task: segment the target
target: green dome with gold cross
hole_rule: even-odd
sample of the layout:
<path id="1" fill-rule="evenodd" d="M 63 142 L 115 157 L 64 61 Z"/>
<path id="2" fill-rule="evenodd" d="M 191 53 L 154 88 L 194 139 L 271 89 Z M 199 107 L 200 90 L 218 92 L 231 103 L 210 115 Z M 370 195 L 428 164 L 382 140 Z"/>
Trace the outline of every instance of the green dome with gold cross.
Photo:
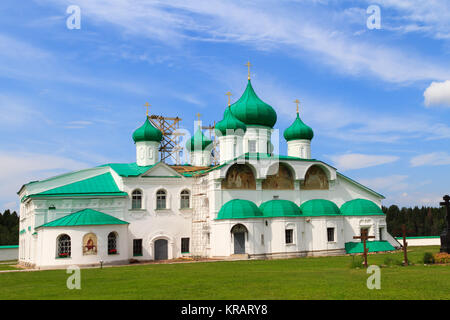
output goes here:
<path id="1" fill-rule="evenodd" d="M 147 116 L 144 124 L 140 127 L 134 131 L 133 136 L 132 136 L 135 143 L 145 141 L 161 142 L 162 138 L 162 132 L 151 124 L 148 118 Z"/>
<path id="2" fill-rule="evenodd" d="M 249 78 L 247 86 L 244 92 L 238 101 L 231 105 L 231 111 L 234 116 L 248 126 L 251 125 L 257 126 L 261 126 L 273 128 L 277 120 L 277 115 L 275 111 L 271 106 L 260 99 L 255 92 Z"/>

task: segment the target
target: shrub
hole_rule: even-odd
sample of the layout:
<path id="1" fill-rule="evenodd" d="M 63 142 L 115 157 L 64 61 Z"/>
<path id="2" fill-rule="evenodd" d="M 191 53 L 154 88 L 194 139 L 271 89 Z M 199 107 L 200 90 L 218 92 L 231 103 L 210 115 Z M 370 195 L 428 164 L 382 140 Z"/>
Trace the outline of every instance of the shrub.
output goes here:
<path id="1" fill-rule="evenodd" d="M 426 252 L 424 253 L 423 262 L 425 264 L 434 264 L 435 260 L 433 254 L 430 252 Z"/>
<path id="2" fill-rule="evenodd" d="M 363 265 L 363 256 L 357 256 L 353 255 L 352 258 L 352 260 L 350 266 L 352 268 L 361 268 Z"/>
<path id="3" fill-rule="evenodd" d="M 395 265 L 399 266 L 403 265 L 403 262 L 401 260 L 393 258 L 388 256 L 384 260 L 384 264 L 388 266 L 392 266 Z"/>
<path id="4" fill-rule="evenodd" d="M 446 264 L 450 263 L 450 254 L 443 252 L 442 252 L 434 255 L 434 262 L 437 263 L 442 264 Z"/>

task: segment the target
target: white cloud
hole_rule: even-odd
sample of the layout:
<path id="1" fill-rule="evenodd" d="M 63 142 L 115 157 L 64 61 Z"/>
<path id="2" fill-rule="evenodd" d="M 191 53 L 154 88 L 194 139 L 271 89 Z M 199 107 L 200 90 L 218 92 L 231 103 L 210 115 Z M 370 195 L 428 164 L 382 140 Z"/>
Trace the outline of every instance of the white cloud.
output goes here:
<path id="1" fill-rule="evenodd" d="M 331 156 L 331 158 L 338 170 L 343 170 L 341 171 L 349 170 L 358 169 L 376 166 L 384 164 L 391 163 L 396 161 L 400 158 L 396 156 L 378 155 L 369 155 L 365 154 L 351 153 L 353 154 L 348 154 Z"/>
<path id="2" fill-rule="evenodd" d="M 391 176 L 380 177 L 369 179 L 360 179 L 359 182 L 375 190 L 398 191 L 403 191 L 407 190 L 408 184 L 404 181 L 409 177 L 406 175 L 389 175 Z"/>
<path id="3" fill-rule="evenodd" d="M 348 16 L 361 15 L 358 10 L 344 10 L 340 18 L 331 18 L 340 14 L 323 7 L 319 10 L 276 1 L 242 3 L 237 1 L 201 0 L 191 2 L 183 1 L 164 2 L 160 1 L 147 2 L 130 0 L 115 1 L 103 0 L 96 1 L 80 0 L 79 4 L 82 8 L 83 17 L 117 26 L 125 33 L 156 39 L 170 45 L 180 47 L 187 41 L 231 42 L 247 45 L 259 50 L 282 50 L 287 54 L 304 59 L 315 60 L 326 66 L 332 66 L 334 70 L 355 76 L 375 76 L 385 81 L 399 83 L 421 80 L 444 80 L 450 78 L 450 66 L 440 65 L 433 60 L 408 51 L 355 37 L 354 30 L 347 30 Z"/>
<path id="4" fill-rule="evenodd" d="M 410 160 L 410 165 L 413 167 L 423 166 L 428 165 L 432 166 L 443 165 L 450 165 L 450 154 L 445 152 L 432 152 L 434 153 L 430 153 L 421 155 L 414 157 Z"/>
<path id="5" fill-rule="evenodd" d="M 425 90 L 424 94 L 425 100 L 425 104 L 427 107 L 434 106 L 443 106 L 450 107 L 450 80 L 442 82 L 432 82 L 430 86 Z"/>
<path id="6" fill-rule="evenodd" d="M 90 167 L 88 164 L 62 156 L 26 152 L 0 151 L 0 202 L 6 210 L 6 204 L 11 205 L 11 203 L 18 203 L 16 193 L 22 185 L 34 180 L 44 179 L 61 173 Z M 18 208 L 9 208 L 13 210 Z"/>

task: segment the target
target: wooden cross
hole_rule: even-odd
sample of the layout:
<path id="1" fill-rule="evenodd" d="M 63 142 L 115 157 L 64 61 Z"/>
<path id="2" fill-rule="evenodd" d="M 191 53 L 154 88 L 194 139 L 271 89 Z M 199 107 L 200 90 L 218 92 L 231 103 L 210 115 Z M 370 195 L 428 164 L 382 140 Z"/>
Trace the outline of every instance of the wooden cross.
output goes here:
<path id="1" fill-rule="evenodd" d="M 448 195 L 443 196 L 444 202 L 440 202 L 440 205 L 445 207 L 446 208 L 446 212 L 447 228 L 441 235 L 441 243 L 440 252 L 443 252 L 450 253 L 450 196 Z"/>
<path id="2" fill-rule="evenodd" d="M 227 92 L 226 94 L 228 97 L 228 106 L 232 105 L 231 104 L 231 96 L 232 96 L 231 92 Z"/>
<path id="3" fill-rule="evenodd" d="M 403 242 L 404 260 L 404 265 L 406 266 L 408 265 L 407 250 L 408 243 L 406 241 L 406 225 L 404 224 L 402 224 L 402 230 Z"/>
<path id="4" fill-rule="evenodd" d="M 248 80 L 250 80 L 250 70 L 251 64 L 249 61 L 245 64 L 248 68 Z"/>
<path id="5" fill-rule="evenodd" d="M 364 265 L 366 268 L 368 267 L 367 258 L 368 249 L 366 247 L 366 242 L 368 239 L 375 238 L 374 236 L 368 236 L 368 230 L 366 229 L 362 229 L 361 231 L 361 235 L 359 236 L 354 236 L 353 239 L 360 239 L 363 241 L 364 247 L 364 254 L 363 252 L 364 258 Z"/>
<path id="6" fill-rule="evenodd" d="M 293 103 L 296 103 L 297 107 L 297 114 L 299 114 L 299 105 L 300 101 L 297 99 L 293 101 L 295 102 Z"/>
<path id="7" fill-rule="evenodd" d="M 148 107 L 147 108 L 147 114 L 146 112 L 148 118 L 149 112 L 149 107 L 151 106 L 147 101 L 144 106 Z"/>

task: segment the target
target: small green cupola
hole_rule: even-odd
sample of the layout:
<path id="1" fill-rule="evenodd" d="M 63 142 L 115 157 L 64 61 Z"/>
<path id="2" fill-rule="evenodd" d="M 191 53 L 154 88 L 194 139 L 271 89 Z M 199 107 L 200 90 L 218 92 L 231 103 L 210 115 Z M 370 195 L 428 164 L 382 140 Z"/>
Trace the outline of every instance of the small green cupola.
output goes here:
<path id="1" fill-rule="evenodd" d="M 162 132 L 158 129 L 153 126 L 148 119 L 147 117 L 146 120 L 144 124 L 140 127 L 134 131 L 133 136 L 132 136 L 135 143 L 140 142 L 161 142 L 162 138 Z"/>
<path id="2" fill-rule="evenodd" d="M 286 141 L 299 140 L 312 140 L 314 136 L 314 134 L 312 128 L 308 126 L 300 119 L 298 111 L 297 114 L 296 118 L 291 126 L 287 128 L 284 132 L 284 137 Z"/>
<path id="3" fill-rule="evenodd" d="M 246 132 L 247 128 L 245 124 L 241 121 L 235 117 L 231 111 L 230 107 L 226 107 L 228 108 L 225 110 L 223 119 L 216 124 L 215 127 L 216 135 L 221 136 L 226 136 L 228 131 L 228 134 L 231 133 L 235 135 L 242 135 Z"/>
<path id="4" fill-rule="evenodd" d="M 191 152 L 194 151 L 203 151 L 209 146 L 213 143 L 212 142 L 209 138 L 204 135 L 200 127 L 199 127 L 193 136 L 187 141 L 186 145 L 186 149 Z"/>
<path id="5" fill-rule="evenodd" d="M 231 105 L 231 111 L 234 116 L 248 126 L 249 125 L 268 127 L 273 128 L 277 120 L 277 115 L 274 109 L 268 104 L 262 101 L 256 94 L 249 78 L 247 86 L 244 92 L 238 101 Z"/>

